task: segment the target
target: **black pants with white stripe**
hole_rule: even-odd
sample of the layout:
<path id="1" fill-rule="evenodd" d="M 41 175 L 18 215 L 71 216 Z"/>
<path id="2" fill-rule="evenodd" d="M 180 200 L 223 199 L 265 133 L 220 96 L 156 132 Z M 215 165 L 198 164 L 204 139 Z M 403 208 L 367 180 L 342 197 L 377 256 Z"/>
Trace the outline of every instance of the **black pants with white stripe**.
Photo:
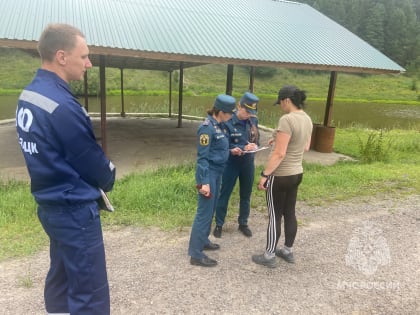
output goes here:
<path id="1" fill-rule="evenodd" d="M 284 220 L 285 246 L 292 247 L 297 233 L 297 221 L 295 213 L 295 208 L 298 189 L 303 177 L 303 173 L 289 176 L 270 176 L 267 184 L 266 197 L 269 219 L 267 233 L 267 240 L 266 251 L 269 253 L 274 253 L 281 234 L 281 222 L 283 216 Z"/>

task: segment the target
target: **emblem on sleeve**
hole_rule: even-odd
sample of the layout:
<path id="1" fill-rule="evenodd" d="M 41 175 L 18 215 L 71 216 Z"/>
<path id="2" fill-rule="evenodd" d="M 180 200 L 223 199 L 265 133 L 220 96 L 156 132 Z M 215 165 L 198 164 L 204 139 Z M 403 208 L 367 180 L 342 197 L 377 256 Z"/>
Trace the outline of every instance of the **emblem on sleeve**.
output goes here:
<path id="1" fill-rule="evenodd" d="M 207 146 L 209 143 L 209 135 L 207 134 L 204 134 L 200 135 L 200 145 L 205 146 Z"/>
<path id="2" fill-rule="evenodd" d="M 29 132 L 29 130 L 31 126 L 33 121 L 33 117 L 32 112 L 28 109 L 24 108 L 20 108 L 17 114 L 17 125 L 25 132 Z"/>

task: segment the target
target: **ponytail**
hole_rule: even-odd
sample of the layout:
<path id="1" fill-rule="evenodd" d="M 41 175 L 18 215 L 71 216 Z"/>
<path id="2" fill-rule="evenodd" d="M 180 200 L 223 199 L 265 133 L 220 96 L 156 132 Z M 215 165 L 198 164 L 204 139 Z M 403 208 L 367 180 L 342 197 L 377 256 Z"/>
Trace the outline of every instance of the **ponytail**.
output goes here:
<path id="1" fill-rule="evenodd" d="M 306 92 L 298 89 L 296 89 L 293 94 L 293 95 L 289 97 L 294 105 L 299 109 L 303 109 L 305 107 L 305 103 L 304 103 L 306 99 Z"/>

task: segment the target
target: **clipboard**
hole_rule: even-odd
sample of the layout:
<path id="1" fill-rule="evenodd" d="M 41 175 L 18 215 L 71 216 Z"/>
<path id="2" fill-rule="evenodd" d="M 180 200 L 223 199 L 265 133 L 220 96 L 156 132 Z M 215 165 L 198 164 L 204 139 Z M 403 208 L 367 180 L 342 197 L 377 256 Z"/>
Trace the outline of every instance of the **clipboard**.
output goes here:
<path id="1" fill-rule="evenodd" d="M 99 190 L 101 194 L 101 198 L 98 199 L 97 202 L 100 209 L 103 210 L 110 212 L 114 212 L 114 208 L 106 193 L 101 189 L 99 187 Z"/>
<path id="2" fill-rule="evenodd" d="M 260 151 L 261 151 L 271 148 L 267 146 L 262 146 L 264 147 L 259 147 L 258 149 L 249 151 L 243 151 L 243 154 L 256 153 Z"/>

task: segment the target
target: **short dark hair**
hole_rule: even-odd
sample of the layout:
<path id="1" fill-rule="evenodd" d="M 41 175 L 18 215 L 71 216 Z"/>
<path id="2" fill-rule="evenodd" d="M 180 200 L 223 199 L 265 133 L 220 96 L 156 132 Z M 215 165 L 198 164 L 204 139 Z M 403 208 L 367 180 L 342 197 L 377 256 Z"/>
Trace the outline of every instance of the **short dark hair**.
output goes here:
<path id="1" fill-rule="evenodd" d="M 49 61 L 53 61 L 55 55 L 58 50 L 72 50 L 75 46 L 76 42 L 75 38 L 78 36 L 85 38 L 84 34 L 80 30 L 73 26 L 68 24 L 54 23 L 56 24 L 50 24 L 45 28 L 40 37 L 38 44 L 38 51 L 42 60 Z"/>

